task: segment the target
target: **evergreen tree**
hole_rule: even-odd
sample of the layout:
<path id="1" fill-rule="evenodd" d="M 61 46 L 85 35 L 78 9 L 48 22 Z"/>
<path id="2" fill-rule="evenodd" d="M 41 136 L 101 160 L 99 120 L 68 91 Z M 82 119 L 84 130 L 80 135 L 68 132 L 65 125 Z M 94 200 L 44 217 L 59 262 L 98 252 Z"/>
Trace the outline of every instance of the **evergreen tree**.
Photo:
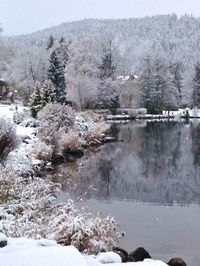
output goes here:
<path id="1" fill-rule="evenodd" d="M 41 96 L 42 106 L 44 107 L 47 103 L 51 103 L 55 101 L 55 94 L 53 85 L 51 81 L 49 80 L 45 80 L 41 89 Z"/>
<path id="2" fill-rule="evenodd" d="M 172 76 L 169 70 L 168 64 L 165 59 L 159 58 L 153 59 L 148 57 L 144 60 L 142 73 L 139 82 L 142 92 L 141 100 L 141 104 L 147 109 L 148 113 L 160 113 L 164 110 L 173 110 L 177 108 L 177 94 L 178 96 L 177 90 L 174 86 L 172 80 Z"/>
<path id="3" fill-rule="evenodd" d="M 55 50 L 60 61 L 63 66 L 64 69 L 69 59 L 68 50 L 69 46 L 69 42 L 68 44 L 61 40 L 58 46 Z"/>
<path id="4" fill-rule="evenodd" d="M 64 75 L 64 65 L 61 61 L 56 51 L 53 51 L 51 55 L 49 60 L 50 64 L 48 71 L 48 77 L 51 81 L 55 89 L 55 97 L 57 102 L 61 103 L 65 103 L 65 99 L 66 93 L 65 91 L 66 87 Z"/>
<path id="5" fill-rule="evenodd" d="M 30 102 L 29 104 L 32 116 L 32 117 L 36 118 L 37 117 L 37 113 L 48 103 L 51 103 L 55 101 L 55 94 L 53 85 L 50 80 L 45 80 L 42 86 L 39 82 L 36 82 L 36 83 L 33 89 L 34 91 L 30 98 Z"/>
<path id="6" fill-rule="evenodd" d="M 41 93 L 41 84 L 38 82 L 37 81 L 34 87 L 33 86 L 34 91 L 32 95 L 30 97 L 30 103 L 29 103 L 31 114 L 33 118 L 36 118 L 37 114 L 42 108 L 43 107 Z"/>
<path id="7" fill-rule="evenodd" d="M 139 84 L 141 88 L 142 92 L 141 98 L 141 102 L 142 106 L 146 108 L 149 114 L 150 113 L 154 113 L 152 90 L 153 92 L 153 79 L 152 81 L 153 74 L 153 70 L 150 57 L 146 57 L 143 62 L 143 67 L 141 75 L 139 80 Z"/>
<path id="8" fill-rule="evenodd" d="M 112 78 L 114 73 L 115 73 L 116 67 L 113 63 L 112 54 L 110 51 L 109 53 L 105 54 L 106 55 L 102 58 L 102 62 L 100 66 L 99 67 L 100 73 L 100 77 L 101 79 L 108 78 Z"/>
<path id="9" fill-rule="evenodd" d="M 60 45 L 61 43 L 65 43 L 64 37 L 62 35 L 59 40 Z"/>
<path id="10" fill-rule="evenodd" d="M 177 91 L 177 105 L 179 106 L 181 105 L 182 97 L 182 82 L 181 69 L 181 65 L 180 63 L 176 63 L 174 64 L 170 64 L 170 71 L 172 75 L 172 86 L 174 86 L 174 87 Z"/>
<path id="11" fill-rule="evenodd" d="M 193 81 L 193 93 L 192 97 L 193 103 L 194 106 L 200 108 L 200 61 L 198 61 L 195 66 L 195 71 Z"/>
<path id="12" fill-rule="evenodd" d="M 47 46 L 46 49 L 48 50 L 52 48 L 54 44 L 54 39 L 52 35 L 51 34 L 47 42 Z"/>

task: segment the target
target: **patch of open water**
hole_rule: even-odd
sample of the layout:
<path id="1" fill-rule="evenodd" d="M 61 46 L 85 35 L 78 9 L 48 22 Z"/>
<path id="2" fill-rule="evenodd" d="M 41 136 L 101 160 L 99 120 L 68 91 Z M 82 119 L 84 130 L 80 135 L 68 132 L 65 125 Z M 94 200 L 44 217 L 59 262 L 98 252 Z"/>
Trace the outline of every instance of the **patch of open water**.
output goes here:
<path id="1" fill-rule="evenodd" d="M 139 246 L 144 246 L 154 258 L 162 259 L 167 262 L 172 257 L 181 256 L 191 266 L 200 266 L 200 260 L 199 248 L 200 244 L 200 174 L 200 123 L 194 120 L 188 124 L 173 122 L 132 122 L 125 124 L 113 125 L 112 134 L 121 141 L 107 144 L 93 151 L 88 152 L 85 156 L 75 162 L 57 167 L 56 172 L 62 174 L 61 181 L 63 186 L 63 190 L 58 199 L 64 201 L 70 197 L 88 206 L 89 211 L 95 214 L 99 211 L 105 215 L 112 214 L 126 233 L 119 245 L 130 252 Z"/>

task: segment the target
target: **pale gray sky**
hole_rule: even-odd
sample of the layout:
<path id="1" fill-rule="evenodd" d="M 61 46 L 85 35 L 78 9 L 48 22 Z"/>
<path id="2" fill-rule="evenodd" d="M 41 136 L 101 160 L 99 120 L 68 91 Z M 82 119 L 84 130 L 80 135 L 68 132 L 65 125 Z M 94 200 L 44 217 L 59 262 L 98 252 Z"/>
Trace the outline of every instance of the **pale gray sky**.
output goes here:
<path id="1" fill-rule="evenodd" d="M 140 17 L 150 15 L 173 13 L 180 15 L 187 13 L 196 16 L 200 16 L 200 0 L 0 0 L 0 22 L 6 36 L 8 35 L 28 33 L 70 21 L 78 20 L 86 18 L 117 18 Z"/>

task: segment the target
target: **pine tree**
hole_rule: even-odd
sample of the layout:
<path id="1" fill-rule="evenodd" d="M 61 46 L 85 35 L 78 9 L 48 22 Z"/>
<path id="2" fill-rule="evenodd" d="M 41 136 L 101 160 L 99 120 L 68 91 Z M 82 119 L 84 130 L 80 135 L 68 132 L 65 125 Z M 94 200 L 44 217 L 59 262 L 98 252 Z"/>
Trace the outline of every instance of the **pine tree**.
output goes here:
<path id="1" fill-rule="evenodd" d="M 59 40 L 60 45 L 61 43 L 65 43 L 65 40 L 63 36 L 61 36 Z"/>
<path id="2" fill-rule="evenodd" d="M 54 44 L 54 39 L 52 35 L 51 34 L 47 42 L 47 46 L 46 49 L 48 50 L 52 48 Z"/>
<path id="3" fill-rule="evenodd" d="M 169 68 L 172 75 L 172 86 L 174 86 L 174 87 L 177 91 L 177 105 L 179 106 L 181 105 L 182 97 L 182 80 L 181 71 L 181 67 L 180 63 L 176 63 L 174 64 L 170 64 Z"/>
<path id="4" fill-rule="evenodd" d="M 107 53 L 102 59 L 102 63 L 99 67 L 100 73 L 100 77 L 101 79 L 108 78 L 112 78 L 114 73 L 115 73 L 116 67 L 113 63 L 112 55 L 111 53 Z"/>
<path id="5" fill-rule="evenodd" d="M 55 89 L 55 97 L 57 102 L 61 103 L 65 103 L 65 99 L 66 93 L 65 91 L 66 87 L 64 75 L 64 65 L 61 61 L 56 51 L 53 51 L 51 55 L 49 60 L 50 64 L 48 71 L 48 77 L 51 81 Z"/>
<path id="6" fill-rule="evenodd" d="M 177 108 L 177 100 L 178 96 L 177 89 L 174 85 L 172 81 L 172 75 L 169 70 L 168 64 L 165 59 L 159 58 L 153 59 L 149 57 L 145 58 L 142 73 L 139 82 L 142 92 L 141 100 L 141 104 L 147 109 L 148 113 L 160 113 L 164 110 L 173 110 Z"/>
<path id="7" fill-rule="evenodd" d="M 195 66 L 195 71 L 193 81 L 193 93 L 192 98 L 193 102 L 193 106 L 200 108 L 200 61 L 198 61 Z"/>
<path id="8" fill-rule="evenodd" d="M 64 41 L 60 40 L 59 46 L 57 47 L 55 51 L 60 61 L 64 68 L 65 68 L 66 65 L 69 59 L 68 50 L 69 46 L 69 42 L 68 44 L 64 42 L 66 41 L 62 40 Z"/>
<path id="9" fill-rule="evenodd" d="M 37 81 L 33 89 L 34 91 L 30 98 L 30 102 L 29 104 L 32 116 L 32 117 L 36 118 L 37 117 L 37 113 L 48 103 L 51 103 L 55 101 L 55 94 L 53 85 L 50 80 L 45 80 L 43 84 L 42 85 L 38 82 Z"/>
<path id="10" fill-rule="evenodd" d="M 55 101 L 55 94 L 53 85 L 51 81 L 49 80 L 45 80 L 41 89 L 41 96 L 42 106 L 44 107 L 47 103 L 51 103 Z"/>
<path id="11" fill-rule="evenodd" d="M 29 104 L 32 117 L 36 118 L 37 114 L 42 108 L 43 107 L 41 93 L 41 84 L 38 82 L 37 81 L 34 87 L 33 86 L 34 91 L 30 98 L 30 102 Z"/>
<path id="12" fill-rule="evenodd" d="M 142 73 L 139 80 L 139 84 L 141 88 L 142 92 L 141 99 L 141 105 L 147 109 L 148 113 L 152 113 L 154 112 L 153 101 L 152 93 L 153 89 L 153 79 L 152 81 L 153 73 L 153 68 L 151 63 L 151 59 L 150 57 L 146 57 L 143 62 L 143 66 Z"/>

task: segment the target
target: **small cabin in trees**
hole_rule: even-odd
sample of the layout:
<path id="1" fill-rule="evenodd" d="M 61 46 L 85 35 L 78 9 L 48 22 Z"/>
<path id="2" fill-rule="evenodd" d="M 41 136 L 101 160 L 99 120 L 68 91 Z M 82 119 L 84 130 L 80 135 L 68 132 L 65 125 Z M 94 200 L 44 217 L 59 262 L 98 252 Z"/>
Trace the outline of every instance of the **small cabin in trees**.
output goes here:
<path id="1" fill-rule="evenodd" d="M 0 102 L 4 101 L 7 102 L 13 102 L 14 100 L 14 96 L 13 92 L 6 81 L 2 80 L 0 80 Z"/>

